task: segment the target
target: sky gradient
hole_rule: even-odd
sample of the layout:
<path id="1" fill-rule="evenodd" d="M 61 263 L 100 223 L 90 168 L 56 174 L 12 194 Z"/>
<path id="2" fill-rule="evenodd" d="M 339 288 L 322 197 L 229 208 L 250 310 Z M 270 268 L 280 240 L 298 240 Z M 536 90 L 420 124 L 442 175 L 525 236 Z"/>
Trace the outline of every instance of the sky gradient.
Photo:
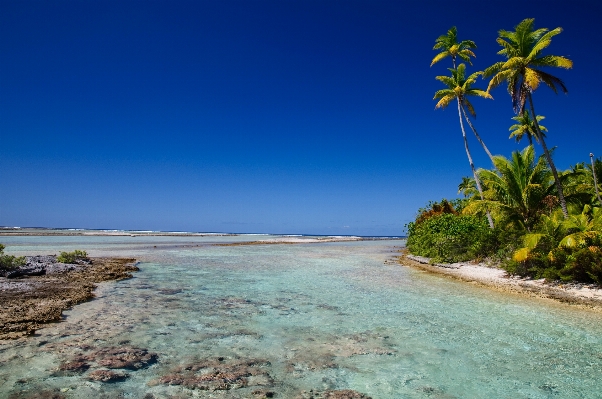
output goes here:
<path id="1" fill-rule="evenodd" d="M 499 29 L 510 30 L 524 18 L 535 18 L 535 27 L 563 27 L 564 32 L 554 38 L 547 52 L 573 59 L 574 69 L 550 71 L 565 81 L 570 93 L 557 95 L 543 86 L 533 94 L 537 113 L 545 116 L 549 147 L 557 146 L 554 157 L 559 169 L 587 160 L 590 152 L 602 157 L 599 127 L 601 80 L 597 78 L 602 60 L 596 44 L 602 42 L 599 24 L 602 8 L 597 2 L 509 1 L 503 7 L 485 2 L 395 1 L 54 1 L 0 0 L 0 226 L 22 226 L 253 233 L 400 235 L 417 210 L 431 200 L 456 197 L 461 177 L 470 175 L 455 107 L 434 111 L 433 93 L 444 86 L 433 78 L 448 73 L 449 58 L 430 68 L 435 39 L 455 24 L 461 40 L 473 39 L 478 47 L 471 73 L 501 60 L 495 40 Z M 513 113 L 505 86 L 492 91 L 495 100 L 473 100 L 478 116 L 474 124 L 493 153 L 506 155 L 527 145 L 508 139 Z M 490 168 L 490 162 L 472 135 L 469 139 L 476 166 Z"/>

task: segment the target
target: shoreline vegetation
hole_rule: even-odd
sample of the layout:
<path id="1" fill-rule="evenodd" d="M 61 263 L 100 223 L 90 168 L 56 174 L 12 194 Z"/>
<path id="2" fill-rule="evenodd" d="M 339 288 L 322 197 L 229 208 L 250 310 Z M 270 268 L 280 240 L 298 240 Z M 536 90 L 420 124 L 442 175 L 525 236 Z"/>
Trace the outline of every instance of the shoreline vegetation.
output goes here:
<path id="1" fill-rule="evenodd" d="M 25 257 L 28 263 L 16 269 L 24 269 L 25 276 L 14 278 L 0 277 L 0 340 L 15 339 L 34 334 L 37 329 L 43 328 L 44 324 L 60 321 L 63 311 L 75 305 L 90 300 L 95 296 L 93 292 L 99 282 L 127 279 L 132 277 L 132 272 L 140 270 L 135 264 L 137 260 L 130 258 L 87 258 L 83 261 L 73 264 L 59 263 L 55 255 Z"/>
<path id="2" fill-rule="evenodd" d="M 406 226 L 408 232 L 407 249 L 409 254 L 401 258 L 403 262 L 431 271 L 461 279 L 523 292 L 536 292 L 538 296 L 548 297 L 567 302 L 599 306 L 599 293 L 602 286 L 602 199 L 599 192 L 597 178 L 602 175 L 602 160 L 589 153 L 589 162 L 580 162 L 566 170 L 558 170 L 553 160 L 553 150 L 545 143 L 554 130 L 539 123 L 546 118 L 535 113 L 533 96 L 539 86 L 547 86 L 556 94 L 569 92 L 561 79 L 547 71 L 572 68 L 574 62 L 563 56 L 546 54 L 553 38 L 562 32 L 562 28 L 535 28 L 535 20 L 529 17 L 516 25 L 512 31 L 499 30 L 496 42 L 501 48 L 498 52 L 504 59 L 480 71 L 468 74 L 464 63 L 456 64 L 460 59 L 471 66 L 477 46 L 472 40 L 459 41 L 455 26 L 436 39 L 434 48 L 438 53 L 431 62 L 431 66 L 446 58 L 451 58 L 451 75 L 435 76 L 446 88 L 435 91 L 436 109 L 456 103 L 465 152 L 472 172 L 470 177 L 463 177 L 458 187 L 458 194 L 463 193 L 464 199 L 432 201 L 424 208 L 419 209 L 415 220 Z M 525 137 L 530 144 L 521 151 L 514 151 L 509 158 L 492 154 L 474 127 L 476 112 L 469 98 L 494 99 L 490 92 L 501 85 L 506 85 L 514 114 L 509 136 L 518 142 Z M 473 161 L 464 122 L 470 127 L 491 162 L 491 168 L 477 168 Z M 458 262 L 480 263 L 485 260 L 500 267 L 481 274 Z M 486 91 L 474 87 L 480 77 L 488 80 Z M 536 156 L 535 143 L 541 147 L 543 154 Z M 589 294 L 584 296 L 576 292 L 586 288 Z"/>

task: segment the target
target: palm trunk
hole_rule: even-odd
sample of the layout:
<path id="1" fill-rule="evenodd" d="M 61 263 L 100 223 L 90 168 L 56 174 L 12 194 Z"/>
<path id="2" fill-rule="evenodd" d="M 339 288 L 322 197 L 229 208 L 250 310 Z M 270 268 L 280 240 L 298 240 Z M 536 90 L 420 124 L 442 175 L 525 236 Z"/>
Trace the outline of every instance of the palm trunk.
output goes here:
<path id="1" fill-rule="evenodd" d="M 458 103 L 458 110 L 461 128 L 463 136 L 466 153 L 468 158 L 479 193 L 482 201 L 484 200 L 483 191 L 478 177 L 474 165 L 469 149 L 468 143 L 466 135 L 462 118 L 462 114 L 460 101 L 461 100 L 457 99 Z M 487 216 L 490 227 L 492 230 L 494 227 L 494 223 L 489 211 L 487 211 Z"/>
<path id="2" fill-rule="evenodd" d="M 562 186 L 560 181 L 558 175 L 557 171 L 547 147 L 539 126 L 538 122 L 536 117 L 533 117 L 534 123 L 538 137 L 544 151 L 545 156 L 550 167 L 552 171 L 558 193 L 559 199 L 563 214 L 565 219 L 568 218 L 568 212 L 565 198 L 564 197 Z M 536 114 L 535 112 L 531 94 L 529 91 L 528 96 L 529 102 L 532 115 L 535 116 Z"/>
<path id="3" fill-rule="evenodd" d="M 492 155 L 483 141 L 479 135 L 468 117 L 464 108 L 465 107 L 461 107 L 462 112 L 466 121 L 469 125 L 478 140 L 481 144 L 486 153 L 489 157 L 493 165 L 493 157 Z"/>
<path id="4" fill-rule="evenodd" d="M 598 190 L 597 179 L 595 171 L 595 165 L 593 155 L 594 157 L 593 153 L 590 153 L 590 158 L 592 167 L 592 171 L 594 184 L 596 195 L 601 206 L 602 204 L 602 200 L 601 198 Z"/>

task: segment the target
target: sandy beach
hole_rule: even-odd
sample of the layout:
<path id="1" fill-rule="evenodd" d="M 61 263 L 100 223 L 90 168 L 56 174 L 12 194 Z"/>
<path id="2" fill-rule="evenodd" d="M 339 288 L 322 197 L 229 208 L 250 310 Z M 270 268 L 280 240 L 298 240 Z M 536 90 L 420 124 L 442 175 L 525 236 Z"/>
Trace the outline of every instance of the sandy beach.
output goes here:
<path id="1" fill-rule="evenodd" d="M 428 258 L 413 255 L 405 253 L 398 258 L 398 262 L 402 265 L 417 268 L 431 273 L 443 275 L 456 279 L 484 286 L 501 291 L 558 301 L 602 311 L 602 288 L 595 285 L 568 283 L 547 282 L 543 280 L 535 280 L 509 276 L 505 270 L 482 263 L 475 264 L 464 262 L 449 264 L 431 264 Z"/>

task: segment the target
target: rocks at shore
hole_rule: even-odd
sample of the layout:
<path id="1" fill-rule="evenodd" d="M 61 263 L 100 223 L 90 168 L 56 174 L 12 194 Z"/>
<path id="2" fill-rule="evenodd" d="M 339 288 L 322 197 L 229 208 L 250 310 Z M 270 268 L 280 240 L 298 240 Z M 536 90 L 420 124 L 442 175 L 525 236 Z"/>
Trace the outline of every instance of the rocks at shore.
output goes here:
<path id="1" fill-rule="evenodd" d="M 0 277 L 0 339 L 13 339 L 34 333 L 42 324 L 60 320 L 62 311 L 76 304 L 92 298 L 95 284 L 103 281 L 118 280 L 132 277 L 131 272 L 139 270 L 134 264 L 136 259 L 114 258 L 92 258 L 87 261 L 72 265 L 57 263 L 55 256 L 34 256 L 26 258 L 28 264 L 17 269 L 20 275 L 11 275 L 12 278 Z"/>
<path id="2" fill-rule="evenodd" d="M 76 264 L 68 264 L 57 262 L 57 255 L 39 255 L 35 256 L 25 256 L 25 265 L 13 269 L 5 270 L 0 269 L 0 277 L 15 278 L 29 276 L 39 276 L 49 274 L 58 274 L 76 270 L 82 270 L 93 262 L 89 259 L 78 259 Z"/>

